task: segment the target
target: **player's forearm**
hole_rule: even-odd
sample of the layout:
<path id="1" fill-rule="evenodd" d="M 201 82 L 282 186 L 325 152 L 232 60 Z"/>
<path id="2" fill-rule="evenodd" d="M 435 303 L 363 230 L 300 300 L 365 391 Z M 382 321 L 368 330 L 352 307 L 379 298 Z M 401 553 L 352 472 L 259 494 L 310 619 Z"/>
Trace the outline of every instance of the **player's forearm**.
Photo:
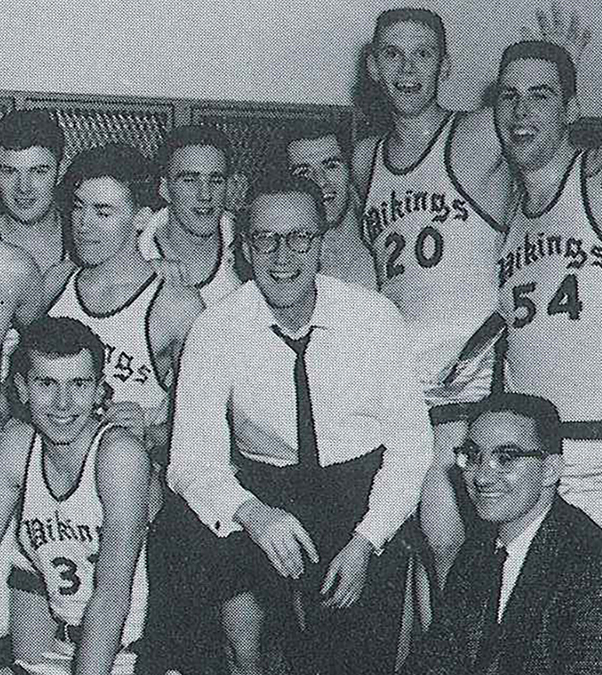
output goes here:
<path id="1" fill-rule="evenodd" d="M 123 628 L 130 604 L 130 594 L 129 587 L 116 589 L 113 587 L 104 589 L 97 588 L 93 594 L 87 607 L 82 625 L 82 633 L 80 643 L 78 647 L 74 675 L 110 675 L 116 655 L 120 648 Z"/>

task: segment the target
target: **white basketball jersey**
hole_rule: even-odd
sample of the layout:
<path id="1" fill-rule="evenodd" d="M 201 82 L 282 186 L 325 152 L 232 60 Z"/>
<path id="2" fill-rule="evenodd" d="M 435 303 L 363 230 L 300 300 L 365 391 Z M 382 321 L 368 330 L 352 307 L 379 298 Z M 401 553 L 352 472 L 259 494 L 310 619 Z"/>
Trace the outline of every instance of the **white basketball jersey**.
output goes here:
<path id="1" fill-rule="evenodd" d="M 70 276 L 64 289 L 48 311 L 49 316 L 65 316 L 77 319 L 92 329 L 104 343 L 106 360 L 105 371 L 106 381 L 114 389 L 114 402 L 129 401 L 137 403 L 147 410 L 159 409 L 166 395 L 166 391 L 159 382 L 150 347 L 149 326 L 149 318 L 155 299 L 163 285 L 154 275 L 120 308 L 113 312 L 105 314 L 97 314 L 90 311 L 85 307 L 78 289 L 78 281 L 81 271 L 77 271 Z"/>
<path id="2" fill-rule="evenodd" d="M 577 156 L 567 171 L 556 195 L 548 207 L 538 214 L 527 213 L 524 203 L 513 218 L 498 266 L 501 305 L 508 322 L 508 345 L 507 360 L 508 388 L 519 392 L 543 396 L 555 403 L 563 421 L 602 420 L 602 398 L 600 394 L 600 368 L 596 366 L 602 352 L 602 242 L 600 229 L 589 214 L 584 173 L 586 155 Z"/>
<path id="3" fill-rule="evenodd" d="M 500 240 L 499 226 L 478 208 L 463 191 L 453 173 L 450 160 L 451 141 L 458 116 L 450 116 L 443 123 L 422 157 L 408 169 L 395 169 L 388 160 L 388 136 L 379 141 L 374 154 L 371 181 L 364 209 L 362 228 L 364 237 L 374 250 L 381 291 L 394 302 L 417 334 L 439 333 L 443 340 L 446 334 L 470 336 L 492 312 L 497 302 L 495 275 L 496 243 Z"/>
<path id="4" fill-rule="evenodd" d="M 240 286 L 241 282 L 236 272 L 235 266 L 234 243 L 234 225 L 233 216 L 225 211 L 220 221 L 220 245 L 217 264 L 215 268 L 204 284 L 197 288 L 206 306 L 214 304 Z M 138 247 L 141 255 L 146 260 L 165 258 L 166 256 L 159 243 L 157 236 L 157 231 L 168 224 L 169 210 L 167 206 L 153 215 L 139 236 Z"/>
<path id="5" fill-rule="evenodd" d="M 98 557 L 103 521 L 103 510 L 96 486 L 96 457 L 101 438 L 110 425 L 98 429 L 87 454 L 78 481 L 69 492 L 61 496 L 54 495 L 49 487 L 45 474 L 42 437 L 36 433 L 33 438 L 26 471 L 21 512 L 18 522 L 18 542 L 23 552 L 43 578 L 46 587 L 50 609 L 55 618 L 73 626 L 79 626 L 94 589 L 95 568 Z M 132 587 L 130 610 L 124 626 L 122 644 L 128 645 L 141 637 L 144 622 L 148 589 L 145 560 L 145 551 L 143 546 L 138 562 Z"/>

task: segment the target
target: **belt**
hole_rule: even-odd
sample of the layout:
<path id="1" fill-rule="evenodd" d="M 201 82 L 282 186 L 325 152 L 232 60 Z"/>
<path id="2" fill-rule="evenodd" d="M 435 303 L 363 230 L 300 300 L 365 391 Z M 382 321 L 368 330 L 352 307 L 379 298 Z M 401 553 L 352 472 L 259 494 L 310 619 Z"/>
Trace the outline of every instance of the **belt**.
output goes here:
<path id="1" fill-rule="evenodd" d="M 82 626 L 67 624 L 64 620 L 59 620 L 55 634 L 55 638 L 63 642 L 75 645 L 77 645 L 81 639 L 82 631 Z M 119 651 L 122 652 L 130 652 L 137 653 L 137 646 L 140 641 L 138 640 L 126 646 L 122 645 Z"/>

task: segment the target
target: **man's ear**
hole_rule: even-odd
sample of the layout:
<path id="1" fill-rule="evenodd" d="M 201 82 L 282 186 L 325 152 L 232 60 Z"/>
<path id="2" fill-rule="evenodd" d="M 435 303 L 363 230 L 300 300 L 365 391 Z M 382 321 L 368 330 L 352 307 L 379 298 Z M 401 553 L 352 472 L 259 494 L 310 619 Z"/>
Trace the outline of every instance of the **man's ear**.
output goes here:
<path id="1" fill-rule="evenodd" d="M 544 459 L 544 486 L 549 487 L 555 485 L 560 479 L 563 472 L 564 464 L 564 457 L 560 454 L 551 454 Z"/>
<path id="2" fill-rule="evenodd" d="M 145 228 L 153 214 L 154 213 L 150 207 L 141 207 L 136 213 L 133 222 L 137 233 L 138 232 L 142 232 Z"/>
<path id="3" fill-rule="evenodd" d="M 378 83 L 380 79 L 379 71 L 375 56 L 373 52 L 372 47 L 369 47 L 366 57 L 366 65 L 367 71 L 371 78 L 374 82 Z"/>
<path id="4" fill-rule="evenodd" d="M 24 405 L 28 404 L 29 398 L 28 391 L 26 383 L 24 377 L 19 373 L 14 374 L 14 382 L 16 391 L 20 402 Z"/>
<path id="5" fill-rule="evenodd" d="M 235 173 L 230 176 L 227 181 L 226 206 L 227 209 L 235 212 L 239 210 L 243 207 L 249 186 L 249 182 L 247 176 L 242 173 Z"/>
<path id="6" fill-rule="evenodd" d="M 567 117 L 567 124 L 571 124 L 577 121 L 581 117 L 581 113 L 580 106 L 577 96 L 572 96 L 567 103 L 567 111 L 566 115 Z"/>
<path id="7" fill-rule="evenodd" d="M 439 80 L 443 81 L 447 80 L 450 76 L 452 69 L 452 63 L 450 57 L 446 53 L 441 62 L 440 70 L 439 75 Z"/>
<path id="8" fill-rule="evenodd" d="M 159 188 L 159 194 L 166 202 L 170 203 L 170 199 L 168 186 L 166 177 L 162 176 L 160 179 Z"/>

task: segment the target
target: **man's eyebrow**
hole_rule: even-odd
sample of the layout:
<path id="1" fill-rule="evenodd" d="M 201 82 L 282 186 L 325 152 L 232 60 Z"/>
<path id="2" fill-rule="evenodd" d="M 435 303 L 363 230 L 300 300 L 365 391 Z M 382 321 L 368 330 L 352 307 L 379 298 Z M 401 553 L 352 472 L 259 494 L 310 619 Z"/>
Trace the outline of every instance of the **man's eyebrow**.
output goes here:
<path id="1" fill-rule="evenodd" d="M 184 170 L 176 173 L 175 176 L 176 178 L 185 177 L 191 177 L 214 176 L 225 177 L 226 173 L 222 171 L 215 171 L 205 172 L 190 170 Z"/>

